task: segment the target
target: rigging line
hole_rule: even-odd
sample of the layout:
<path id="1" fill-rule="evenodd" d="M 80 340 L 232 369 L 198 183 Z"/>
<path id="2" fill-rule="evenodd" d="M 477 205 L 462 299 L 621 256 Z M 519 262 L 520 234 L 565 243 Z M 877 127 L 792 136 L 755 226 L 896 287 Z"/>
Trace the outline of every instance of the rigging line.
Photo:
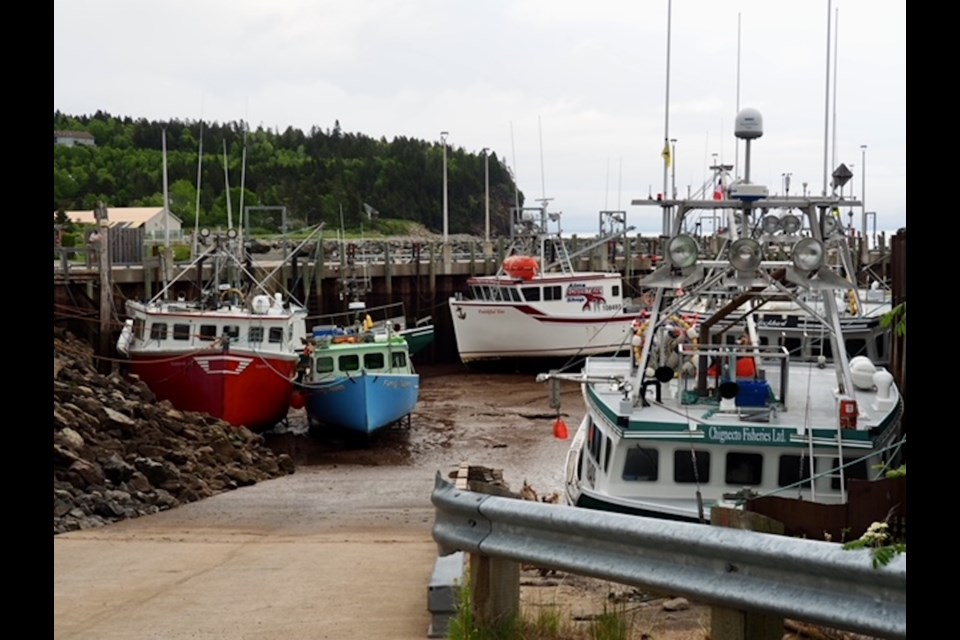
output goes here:
<path id="1" fill-rule="evenodd" d="M 876 455 L 895 449 L 899 449 L 905 442 L 905 438 L 855 459 L 848 462 L 843 461 L 837 466 L 813 475 L 809 478 L 805 478 L 789 485 L 772 490 L 766 493 L 758 493 L 756 497 L 765 497 L 777 495 L 782 492 L 786 492 L 799 485 L 811 483 L 817 479 L 830 476 L 841 468 L 851 467 Z"/>

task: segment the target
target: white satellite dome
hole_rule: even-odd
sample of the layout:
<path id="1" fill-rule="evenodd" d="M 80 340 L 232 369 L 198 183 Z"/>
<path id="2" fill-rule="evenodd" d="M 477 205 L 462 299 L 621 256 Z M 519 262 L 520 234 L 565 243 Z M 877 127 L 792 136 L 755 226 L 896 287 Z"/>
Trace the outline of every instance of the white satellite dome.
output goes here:
<path id="1" fill-rule="evenodd" d="M 854 384 L 858 389 L 865 390 L 871 389 L 875 386 L 874 379 L 874 375 L 877 371 L 876 366 L 866 356 L 856 356 L 850 360 L 849 364 L 852 378 Z"/>

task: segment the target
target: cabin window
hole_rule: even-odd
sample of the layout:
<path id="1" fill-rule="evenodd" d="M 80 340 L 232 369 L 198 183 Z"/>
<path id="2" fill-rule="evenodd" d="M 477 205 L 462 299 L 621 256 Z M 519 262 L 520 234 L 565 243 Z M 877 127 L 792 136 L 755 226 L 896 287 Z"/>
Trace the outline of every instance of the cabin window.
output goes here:
<path id="1" fill-rule="evenodd" d="M 501 301 L 504 299 L 503 290 L 499 287 L 491 287 L 491 301 Z"/>
<path id="2" fill-rule="evenodd" d="M 638 446 L 628 450 L 623 470 L 622 479 L 626 481 L 656 481 L 658 478 L 658 461 L 659 451 L 655 449 L 643 448 Z"/>
<path id="3" fill-rule="evenodd" d="M 591 423 L 591 428 L 589 434 L 589 450 L 592 457 L 595 460 L 599 463 L 601 459 L 601 450 L 603 438 L 603 434 L 595 425 Z"/>
<path id="4" fill-rule="evenodd" d="M 142 340 L 144 331 L 144 320 L 140 318 L 135 318 L 133 324 L 133 336 L 137 339 Z"/>
<path id="5" fill-rule="evenodd" d="M 391 357 L 392 367 L 396 369 L 402 369 L 407 366 L 406 355 L 404 352 L 400 351 L 398 352 L 392 352 Z"/>
<path id="6" fill-rule="evenodd" d="M 369 370 L 379 370 L 384 368 L 385 359 L 383 353 L 368 353 L 364 355 L 364 369 Z"/>
<path id="7" fill-rule="evenodd" d="M 807 456 L 791 455 L 781 455 L 779 460 L 778 479 L 778 486 L 782 487 L 789 486 L 793 486 L 803 482 L 808 482 L 811 476 L 811 464 L 812 460 Z"/>
<path id="8" fill-rule="evenodd" d="M 847 338 L 845 342 L 847 353 L 850 358 L 862 355 L 868 355 L 866 352 L 866 341 L 862 339 L 851 339 Z"/>
<path id="9" fill-rule="evenodd" d="M 358 355 L 344 355 L 339 358 L 339 369 L 343 372 L 359 371 L 360 367 L 360 361 Z"/>
<path id="10" fill-rule="evenodd" d="M 868 479 L 867 468 L 867 461 L 864 459 L 854 462 L 855 458 L 845 458 L 843 473 L 845 481 L 853 479 L 859 479 L 864 480 Z M 833 477 L 831 480 L 831 488 L 834 490 L 840 490 L 841 486 L 839 477 Z M 834 458 L 832 464 L 831 475 L 840 473 L 838 466 L 838 459 Z"/>
<path id="11" fill-rule="evenodd" d="M 800 338 L 794 338 L 788 337 L 783 340 L 783 345 L 788 351 L 790 355 L 795 356 L 801 353 L 802 344 Z"/>
<path id="12" fill-rule="evenodd" d="M 284 331 L 283 327 L 272 327 L 269 329 L 268 340 L 271 343 L 283 343 Z"/>
<path id="13" fill-rule="evenodd" d="M 525 287 L 521 290 L 526 301 L 531 302 L 535 302 L 540 301 L 540 287 Z"/>
<path id="14" fill-rule="evenodd" d="M 543 288 L 544 300 L 550 301 L 553 300 L 563 300 L 562 292 L 562 288 L 559 286 L 548 286 Z"/>
<path id="15" fill-rule="evenodd" d="M 727 454 L 725 482 L 730 485 L 742 486 L 761 485 L 763 456 L 761 454 L 732 452 Z"/>
<path id="16" fill-rule="evenodd" d="M 509 288 L 510 296 L 511 300 L 515 302 L 521 302 L 522 300 L 520 294 L 515 288 L 511 288 L 510 290 Z"/>
<path id="17" fill-rule="evenodd" d="M 240 331 L 239 326 L 233 325 L 228 325 L 223 328 L 223 335 L 227 336 L 233 340 L 239 339 Z"/>
<path id="18" fill-rule="evenodd" d="M 167 333 L 168 329 L 166 323 L 155 323 L 157 322 L 151 324 L 150 337 L 153 340 L 165 340 L 167 337 Z M 182 337 L 177 339 L 183 339 Z"/>
<path id="19" fill-rule="evenodd" d="M 618 285 L 613 285 L 611 289 L 611 296 L 615 298 L 620 296 L 620 286 Z"/>
<path id="20" fill-rule="evenodd" d="M 710 452 L 703 450 L 677 449 L 674 453 L 674 481 L 678 483 L 705 483 L 709 481 L 710 473 Z"/>
<path id="21" fill-rule="evenodd" d="M 248 341 L 251 343 L 263 343 L 264 329 L 262 326 L 256 326 L 248 328 Z"/>
<path id="22" fill-rule="evenodd" d="M 334 369 L 334 362 L 332 357 L 326 356 L 315 358 L 315 370 L 317 374 L 328 373 L 332 372 Z"/>
<path id="23" fill-rule="evenodd" d="M 606 436 L 605 441 L 603 467 L 605 472 L 609 470 L 609 466 L 612 450 L 612 442 L 610 438 Z"/>
<path id="24" fill-rule="evenodd" d="M 875 338 L 876 358 L 881 361 L 886 359 L 886 347 L 887 341 L 885 336 L 882 335 Z"/>
<path id="25" fill-rule="evenodd" d="M 217 325 L 201 325 L 199 331 L 199 336 L 201 340 L 210 341 L 214 340 L 217 336 Z"/>
<path id="26" fill-rule="evenodd" d="M 190 325 L 186 324 L 174 324 L 173 329 L 173 340 L 190 340 L 191 336 Z"/>

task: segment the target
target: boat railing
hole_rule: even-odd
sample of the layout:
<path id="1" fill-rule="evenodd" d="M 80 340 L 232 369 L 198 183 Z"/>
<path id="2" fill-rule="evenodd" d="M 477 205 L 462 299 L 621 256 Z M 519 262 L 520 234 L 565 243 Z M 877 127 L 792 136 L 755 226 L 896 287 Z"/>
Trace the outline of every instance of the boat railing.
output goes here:
<path id="1" fill-rule="evenodd" d="M 726 362 L 729 366 L 729 371 L 733 372 L 737 370 L 737 362 L 742 358 L 754 358 L 754 370 L 759 378 L 763 379 L 763 371 L 756 359 L 769 359 L 780 360 L 780 384 L 778 401 L 785 406 L 788 395 L 788 388 L 790 353 L 786 347 L 775 345 L 704 345 L 688 343 L 682 343 L 676 346 L 681 358 L 698 358 L 698 393 L 705 394 L 707 390 L 708 367 L 711 359 L 719 359 L 721 363 Z"/>
<path id="2" fill-rule="evenodd" d="M 358 324 L 362 324 L 368 315 L 375 327 L 399 323 L 402 329 L 406 327 L 405 307 L 403 302 L 395 302 L 390 304 L 372 307 L 367 307 L 328 314 L 307 317 L 308 327 L 337 327 L 344 328 L 353 327 Z"/>

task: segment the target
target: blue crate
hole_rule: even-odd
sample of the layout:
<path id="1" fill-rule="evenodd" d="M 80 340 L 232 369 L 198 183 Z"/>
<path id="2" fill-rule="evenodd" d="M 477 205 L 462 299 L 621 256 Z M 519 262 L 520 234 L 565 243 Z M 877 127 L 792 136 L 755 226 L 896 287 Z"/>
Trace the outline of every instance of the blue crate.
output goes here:
<path id="1" fill-rule="evenodd" d="M 735 400 L 736 406 L 743 407 L 762 407 L 766 406 L 771 394 L 771 388 L 768 382 L 764 380 L 757 380 L 753 381 L 738 381 L 738 393 Z"/>

